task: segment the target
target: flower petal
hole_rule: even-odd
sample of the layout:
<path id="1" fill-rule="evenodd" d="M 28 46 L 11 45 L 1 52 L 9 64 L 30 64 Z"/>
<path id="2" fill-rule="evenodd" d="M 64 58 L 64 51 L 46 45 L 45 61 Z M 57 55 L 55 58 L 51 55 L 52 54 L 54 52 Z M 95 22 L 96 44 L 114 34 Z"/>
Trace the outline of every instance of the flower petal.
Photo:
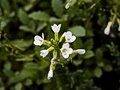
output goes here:
<path id="1" fill-rule="evenodd" d="M 44 57 L 43 58 L 47 56 L 49 52 L 48 50 L 41 50 L 40 52 L 40 56 Z"/>
<path id="2" fill-rule="evenodd" d="M 70 54 L 72 54 L 73 50 L 72 48 L 69 48 L 67 52 Z"/>
<path id="3" fill-rule="evenodd" d="M 58 25 L 58 30 L 60 30 L 61 26 L 61 24 Z"/>
<path id="4" fill-rule="evenodd" d="M 37 40 L 35 40 L 34 43 L 36 45 L 41 46 L 41 43 Z"/>
<path id="5" fill-rule="evenodd" d="M 85 49 L 77 49 L 76 52 L 80 54 L 85 54 Z"/>
<path id="6" fill-rule="evenodd" d="M 75 36 L 72 36 L 70 42 L 74 42 L 76 38 Z"/>
<path id="7" fill-rule="evenodd" d="M 64 43 L 62 47 L 63 48 L 69 48 L 70 44 L 69 46 L 69 43 Z"/>
<path id="8" fill-rule="evenodd" d="M 52 26 L 51 27 L 54 32 L 59 32 L 61 27 L 61 24 L 57 25 L 55 24 Z"/>
<path id="9" fill-rule="evenodd" d="M 39 36 L 37 34 L 34 38 L 34 40 L 41 40 L 43 39 Z"/>
<path id="10" fill-rule="evenodd" d="M 49 70 L 48 75 L 48 79 L 49 79 L 53 77 L 53 70 Z"/>
<path id="11" fill-rule="evenodd" d="M 69 57 L 69 53 L 70 55 L 73 51 L 73 49 L 68 47 L 70 46 L 69 43 L 64 43 L 61 49 L 60 50 L 62 54 L 62 55 L 64 58 L 68 58 Z"/>
<path id="12" fill-rule="evenodd" d="M 71 37 L 72 36 L 72 32 L 68 31 L 67 30 L 66 35 Z"/>
<path id="13" fill-rule="evenodd" d="M 105 28 L 104 33 L 104 34 L 109 35 L 110 32 L 110 28 L 109 27 Z"/>
<path id="14" fill-rule="evenodd" d="M 65 52 L 63 52 L 62 55 L 64 58 L 68 58 L 69 56 L 69 54 Z"/>
<path id="15" fill-rule="evenodd" d="M 66 42 L 70 43 L 74 41 L 75 41 L 76 37 L 74 36 L 72 36 L 72 32 L 68 31 L 69 32 L 64 33 Z"/>
<path id="16" fill-rule="evenodd" d="M 37 35 L 34 37 L 34 43 L 35 45 L 41 46 L 43 43 L 44 42 L 44 34 L 42 34 L 42 37 L 39 36 Z M 43 38 L 42 38 L 43 37 Z"/>

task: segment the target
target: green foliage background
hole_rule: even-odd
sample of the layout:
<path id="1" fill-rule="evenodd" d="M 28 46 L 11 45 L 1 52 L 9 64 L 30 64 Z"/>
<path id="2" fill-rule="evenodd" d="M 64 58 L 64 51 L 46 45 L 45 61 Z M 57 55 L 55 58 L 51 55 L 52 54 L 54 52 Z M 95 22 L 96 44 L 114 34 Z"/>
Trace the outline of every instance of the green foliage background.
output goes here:
<path id="1" fill-rule="evenodd" d="M 69 9 L 65 9 L 65 5 L 70 0 L 64 1 L 66 0 L 0 0 L 0 90 L 109 90 L 110 87 L 113 90 L 120 90 L 120 47 L 119 49 L 120 43 L 120 32 L 116 29 L 118 29 L 118 24 L 116 20 L 113 25 L 112 24 L 110 35 L 106 36 L 103 32 L 108 22 L 113 16 L 111 12 L 116 14 L 118 19 L 120 16 L 120 0 L 71 0 L 72 4 Z M 79 48 L 85 48 L 86 50 L 85 55 L 73 55 L 72 60 L 68 61 L 63 65 L 57 65 L 54 72 L 54 76 L 51 80 L 47 80 L 47 74 L 49 70 L 50 61 L 52 57 L 52 55 L 47 56 L 46 58 L 42 58 L 39 54 L 39 51 L 46 47 L 38 47 L 33 44 L 33 39 L 35 35 L 41 35 L 41 33 L 45 33 L 45 39 L 49 40 L 53 37 L 53 33 L 50 26 L 54 24 L 62 24 L 60 35 L 65 31 L 70 30 L 77 37 L 76 41 L 72 44 L 72 48 L 76 49 Z"/>

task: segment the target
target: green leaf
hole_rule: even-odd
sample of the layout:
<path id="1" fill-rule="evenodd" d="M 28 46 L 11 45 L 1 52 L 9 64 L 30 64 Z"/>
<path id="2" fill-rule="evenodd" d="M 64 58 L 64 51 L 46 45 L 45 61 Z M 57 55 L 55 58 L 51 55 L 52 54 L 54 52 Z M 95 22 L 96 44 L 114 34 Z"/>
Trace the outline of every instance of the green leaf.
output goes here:
<path id="1" fill-rule="evenodd" d="M 105 24 L 105 19 L 108 17 L 106 15 L 102 14 L 100 15 L 99 16 L 98 21 L 97 21 L 99 25 L 101 25 Z"/>
<path id="2" fill-rule="evenodd" d="M 53 17 L 50 17 L 49 23 L 50 21 L 51 23 L 54 22 L 61 22 L 62 19 L 57 18 Z"/>
<path id="3" fill-rule="evenodd" d="M 4 65 L 4 69 L 9 70 L 11 69 L 11 63 L 10 62 L 6 62 Z"/>
<path id="4" fill-rule="evenodd" d="M 94 36 L 93 31 L 91 28 L 87 27 L 86 30 L 87 28 L 86 32 L 86 36 L 90 37 Z"/>
<path id="5" fill-rule="evenodd" d="M 102 74 L 102 70 L 100 68 L 96 68 L 94 71 L 94 75 L 99 78 L 100 78 Z"/>
<path id="6" fill-rule="evenodd" d="M 63 5 L 62 0 L 52 0 L 52 6 L 53 10 L 57 16 L 61 17 L 63 14 Z"/>
<path id="7" fill-rule="evenodd" d="M 103 53 L 101 49 L 102 48 L 98 48 L 95 53 L 96 60 L 101 60 L 103 55 Z"/>
<path id="8" fill-rule="evenodd" d="M 113 69 L 111 65 L 104 65 L 103 69 L 106 71 L 111 71 Z"/>
<path id="9" fill-rule="evenodd" d="M 20 55 L 16 56 L 16 61 L 32 61 L 33 59 L 34 54 L 26 54 L 24 55 Z"/>
<path id="10" fill-rule="evenodd" d="M 6 20 L 2 20 L 0 24 L 1 24 L 0 29 L 1 30 L 3 30 L 5 26 L 6 27 L 8 23 L 8 21 Z"/>
<path id="11" fill-rule="evenodd" d="M 31 9 L 33 6 L 33 4 L 29 4 L 24 7 L 25 11 L 27 11 L 31 10 Z"/>
<path id="12" fill-rule="evenodd" d="M 0 87 L 0 90 L 5 90 L 5 87 L 1 86 L 3 87 Z"/>
<path id="13" fill-rule="evenodd" d="M 28 86 L 32 85 L 33 83 L 31 79 L 27 79 L 25 82 L 25 85 Z"/>
<path id="14" fill-rule="evenodd" d="M 29 63 L 26 63 L 24 66 L 24 68 L 29 69 L 34 69 L 39 70 L 40 66 L 36 63 L 31 63 L 33 62 Z"/>
<path id="15" fill-rule="evenodd" d="M 85 36 L 85 29 L 81 26 L 74 26 L 68 29 L 77 37 L 80 37 Z"/>
<path id="16" fill-rule="evenodd" d="M 11 44 L 18 49 L 25 51 L 23 50 L 27 49 L 27 47 L 28 47 L 32 44 L 32 40 L 27 40 L 19 39 L 21 40 L 17 40 L 11 41 Z"/>
<path id="17" fill-rule="evenodd" d="M 4 69 L 3 71 L 6 76 L 10 78 L 11 76 L 12 78 L 14 74 L 12 70 L 10 70 Z"/>
<path id="18" fill-rule="evenodd" d="M 29 25 L 30 20 L 29 19 L 28 15 L 27 14 L 24 10 L 20 9 L 18 12 L 18 16 L 21 22 L 26 25 Z"/>
<path id="19" fill-rule="evenodd" d="M 3 10 L 5 14 L 11 13 L 10 12 L 10 5 L 8 1 L 9 0 L 0 0 L 0 4 L 4 10 Z"/>
<path id="20" fill-rule="evenodd" d="M 40 61 L 39 64 L 39 69 L 42 70 L 49 66 L 49 62 L 44 61 Z"/>
<path id="21" fill-rule="evenodd" d="M 44 21 L 49 21 L 49 17 L 50 18 L 48 14 L 44 12 L 40 11 L 36 11 L 38 12 L 31 12 L 33 13 L 29 14 L 29 17 L 35 20 Z"/>
<path id="22" fill-rule="evenodd" d="M 88 50 L 89 50 L 93 48 L 93 39 L 89 39 L 85 42 L 84 47 Z"/>
<path id="23" fill-rule="evenodd" d="M 39 23 L 37 28 L 36 32 L 40 32 L 41 30 L 47 26 L 47 23 Z"/>
<path id="24" fill-rule="evenodd" d="M 37 76 L 37 71 L 33 69 L 27 69 L 23 68 L 20 73 L 19 71 L 18 74 L 14 75 L 12 75 L 14 76 L 8 79 L 10 80 L 6 83 L 9 85 L 15 83 L 17 83 L 27 78 L 33 78 Z"/>
<path id="25" fill-rule="evenodd" d="M 82 40 L 80 38 L 76 38 L 75 42 L 73 44 L 74 49 L 77 49 L 82 47 L 83 45 Z"/>
<path id="26" fill-rule="evenodd" d="M 43 83 L 49 83 L 49 80 L 45 77 L 47 76 L 43 77 L 41 80 L 41 78 L 36 80 L 36 83 L 39 85 Z M 46 90 L 47 90 L 47 89 L 46 88 Z"/>
<path id="27" fill-rule="evenodd" d="M 31 77 L 35 77 L 37 75 L 37 71 L 33 69 L 23 69 L 20 74 L 20 76 L 26 78 Z"/>
<path id="28" fill-rule="evenodd" d="M 88 3 L 92 2 L 92 0 L 84 0 L 84 2 Z"/>
<path id="29" fill-rule="evenodd" d="M 94 56 L 94 55 L 93 51 L 88 51 L 85 53 L 85 57 L 83 58 L 88 59 Z"/>
<path id="30" fill-rule="evenodd" d="M 8 82 L 6 83 L 9 85 L 15 83 L 16 83 L 23 80 L 25 78 L 20 76 L 20 75 L 15 76 L 15 74 L 13 77 L 9 78 Z"/>
<path id="31" fill-rule="evenodd" d="M 41 61 L 41 62 L 37 64 L 38 63 L 31 63 L 33 62 L 29 63 L 26 63 L 24 66 L 25 69 L 29 69 L 38 70 L 42 70 L 46 68 L 47 66 L 48 68 L 49 63 L 44 61 Z"/>
<path id="32" fill-rule="evenodd" d="M 81 64 L 82 62 L 82 60 L 73 60 L 73 64 L 77 66 Z"/>
<path id="33" fill-rule="evenodd" d="M 8 56 L 8 54 L 5 49 L 6 48 L 1 48 L 4 46 L 0 47 L 0 52 L 3 52 L 1 53 L 0 54 L 0 61 L 1 61 L 4 60 L 2 61 L 7 60 Z M 1 41 L 0 43 L 2 44 Z"/>
<path id="34" fill-rule="evenodd" d="M 35 33 L 35 26 L 33 29 L 28 27 L 28 26 L 23 25 L 19 27 L 20 29 L 26 32 L 30 32 Z M 33 24 L 32 23 L 32 25 L 33 25 Z"/>
<path id="35" fill-rule="evenodd" d="M 23 83 L 19 83 L 15 85 L 15 90 L 22 90 L 23 85 L 21 84 Z"/>

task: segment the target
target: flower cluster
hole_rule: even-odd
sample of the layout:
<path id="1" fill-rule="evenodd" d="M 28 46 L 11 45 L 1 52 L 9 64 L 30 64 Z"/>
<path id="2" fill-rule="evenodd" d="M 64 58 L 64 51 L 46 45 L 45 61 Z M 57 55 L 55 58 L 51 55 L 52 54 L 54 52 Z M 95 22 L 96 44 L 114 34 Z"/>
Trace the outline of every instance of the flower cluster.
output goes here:
<path id="1" fill-rule="evenodd" d="M 49 80 L 52 76 L 53 78 L 53 72 L 55 68 L 56 62 L 54 61 L 59 60 L 60 56 L 64 58 L 65 59 L 69 58 L 69 56 L 73 53 L 83 54 L 85 53 L 85 49 L 80 49 L 74 50 L 70 47 L 70 43 L 74 42 L 76 39 L 76 38 L 73 34 L 72 36 L 72 32 L 68 31 L 63 33 L 64 34 L 60 37 L 59 38 L 59 33 L 61 26 L 61 24 L 57 25 L 55 24 L 51 26 L 52 29 L 54 33 L 54 39 L 50 39 L 52 40 L 50 41 L 44 39 L 44 35 L 42 32 L 42 36 L 39 36 L 37 34 L 34 38 L 34 44 L 38 46 L 45 45 L 49 47 L 48 49 L 41 50 L 40 52 L 40 56 L 44 57 L 43 58 L 47 56 L 49 53 L 49 52 L 53 51 L 53 58 L 51 60 L 50 70 L 49 70 L 48 74 L 48 78 Z M 60 46 L 61 44 L 62 42 L 62 46 Z M 59 54 L 61 55 L 58 55 Z"/>

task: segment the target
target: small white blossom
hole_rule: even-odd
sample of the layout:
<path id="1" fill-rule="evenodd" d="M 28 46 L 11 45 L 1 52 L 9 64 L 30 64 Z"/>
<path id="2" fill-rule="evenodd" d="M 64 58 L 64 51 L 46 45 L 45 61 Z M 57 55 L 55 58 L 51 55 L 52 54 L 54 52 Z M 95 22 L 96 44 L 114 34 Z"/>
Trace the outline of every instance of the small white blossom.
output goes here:
<path id="1" fill-rule="evenodd" d="M 48 73 L 48 79 L 52 78 L 53 76 L 53 70 L 51 68 Z"/>
<path id="2" fill-rule="evenodd" d="M 41 50 L 40 52 L 40 56 L 44 57 L 43 58 L 47 56 L 49 52 L 48 50 Z"/>
<path id="3" fill-rule="evenodd" d="M 62 55 L 64 58 L 68 58 L 70 54 L 72 54 L 73 49 L 68 47 L 70 46 L 69 43 L 64 43 L 66 44 L 63 44 L 61 49 L 60 50 L 62 54 Z"/>
<path id="4" fill-rule="evenodd" d="M 105 27 L 104 34 L 109 35 L 110 31 L 110 26 L 111 28 L 112 23 L 113 22 L 109 21 L 106 28 Z"/>
<path id="5" fill-rule="evenodd" d="M 52 27 L 51 25 L 52 30 L 56 33 L 57 31 L 57 34 L 60 30 L 61 26 L 61 24 L 57 25 L 55 23 Z"/>
<path id="6" fill-rule="evenodd" d="M 85 49 L 79 49 L 75 50 L 77 53 L 81 54 L 85 54 Z"/>
<path id="7" fill-rule="evenodd" d="M 68 31 L 69 32 L 65 32 L 64 34 L 66 42 L 70 43 L 75 41 L 76 37 L 74 36 L 72 36 L 72 32 Z"/>
<path id="8" fill-rule="evenodd" d="M 110 31 L 110 27 L 107 27 L 106 29 L 105 27 L 104 34 L 109 35 Z"/>
<path id="9" fill-rule="evenodd" d="M 40 46 L 43 44 L 44 40 L 44 34 L 42 32 L 42 37 L 41 37 L 37 35 L 34 37 L 34 44 Z"/>

